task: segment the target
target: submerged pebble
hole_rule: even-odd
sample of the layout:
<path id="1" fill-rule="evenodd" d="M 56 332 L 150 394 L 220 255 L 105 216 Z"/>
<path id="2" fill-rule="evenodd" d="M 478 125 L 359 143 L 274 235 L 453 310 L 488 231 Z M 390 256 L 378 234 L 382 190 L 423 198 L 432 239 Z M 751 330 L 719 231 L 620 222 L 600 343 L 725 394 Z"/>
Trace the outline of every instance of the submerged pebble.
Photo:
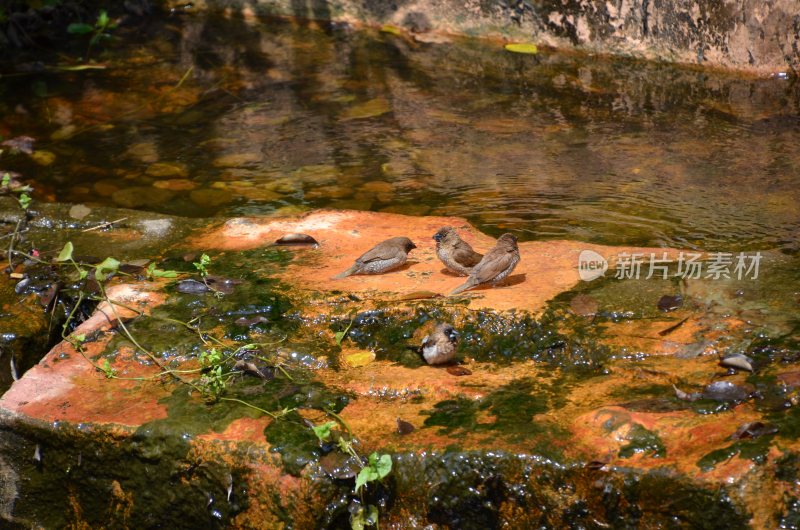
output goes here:
<path id="1" fill-rule="evenodd" d="M 216 207 L 231 202 L 233 199 L 233 194 L 225 190 L 209 189 L 198 189 L 190 192 L 190 197 L 192 201 L 199 206 L 206 207 Z"/>
<path id="2" fill-rule="evenodd" d="M 216 167 L 236 167 L 260 163 L 263 159 L 263 155 L 259 152 L 245 152 L 243 153 L 234 153 L 220 156 L 211 163 Z"/>
<path id="3" fill-rule="evenodd" d="M 660 298 L 657 304 L 658 309 L 662 311 L 667 312 L 673 311 L 681 307 L 683 303 L 683 297 L 679 294 L 677 295 L 665 295 Z"/>
<path id="4" fill-rule="evenodd" d="M 187 279 L 185 280 L 181 280 L 177 285 L 176 290 L 181 293 L 188 294 L 200 294 L 208 292 L 211 290 L 210 287 L 203 282 L 197 280 L 191 279 Z"/>
<path id="5" fill-rule="evenodd" d="M 147 205 L 162 204 L 173 198 L 174 193 L 170 191 L 151 187 L 137 186 L 128 188 L 120 189 L 112 194 L 112 200 L 120 206 L 128 208 L 135 208 Z"/>
<path id="6" fill-rule="evenodd" d="M 750 396 L 749 392 L 745 389 L 733 383 L 726 381 L 717 381 L 706 386 L 702 393 L 702 398 L 706 399 L 710 399 L 718 401 L 746 401 Z"/>
<path id="7" fill-rule="evenodd" d="M 184 164 L 173 162 L 159 162 L 151 164 L 147 169 L 145 173 L 149 176 L 158 178 L 165 177 L 177 178 L 178 177 L 184 177 L 188 176 L 188 169 Z"/>

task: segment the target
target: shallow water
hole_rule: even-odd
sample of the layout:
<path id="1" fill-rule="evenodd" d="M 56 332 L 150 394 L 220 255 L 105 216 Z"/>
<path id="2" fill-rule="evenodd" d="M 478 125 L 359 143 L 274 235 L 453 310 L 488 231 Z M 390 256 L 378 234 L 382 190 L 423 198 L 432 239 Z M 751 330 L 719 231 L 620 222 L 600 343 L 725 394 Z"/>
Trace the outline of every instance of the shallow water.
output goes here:
<path id="1" fill-rule="evenodd" d="M 523 239 L 567 238 L 610 244 L 645 244 L 732 251 L 777 248 L 794 254 L 800 229 L 800 92 L 792 80 L 756 79 L 632 61 L 610 61 L 543 51 L 537 56 L 511 54 L 494 43 L 465 40 L 431 45 L 386 33 L 268 21 L 254 22 L 188 17 L 174 18 L 94 52 L 106 70 L 30 72 L 0 79 L 0 132 L 5 138 L 26 135 L 37 138 L 38 158 L 6 152 L 0 158 L 1 169 L 17 171 L 36 188 L 37 199 L 123 206 L 189 216 L 262 214 L 325 207 L 464 216 L 491 234 L 514 230 Z M 40 70 L 23 60 L 5 70 Z"/>

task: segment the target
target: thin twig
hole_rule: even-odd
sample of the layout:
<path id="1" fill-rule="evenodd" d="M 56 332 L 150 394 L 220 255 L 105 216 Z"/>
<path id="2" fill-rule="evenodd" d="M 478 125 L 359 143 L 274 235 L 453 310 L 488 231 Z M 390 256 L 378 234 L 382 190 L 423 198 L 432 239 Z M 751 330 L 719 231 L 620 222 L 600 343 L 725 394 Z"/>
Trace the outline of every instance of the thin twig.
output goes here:
<path id="1" fill-rule="evenodd" d="M 128 217 L 124 217 L 113 221 L 106 222 L 96 226 L 82 230 L 83 233 L 92 231 L 97 230 L 128 219 Z"/>

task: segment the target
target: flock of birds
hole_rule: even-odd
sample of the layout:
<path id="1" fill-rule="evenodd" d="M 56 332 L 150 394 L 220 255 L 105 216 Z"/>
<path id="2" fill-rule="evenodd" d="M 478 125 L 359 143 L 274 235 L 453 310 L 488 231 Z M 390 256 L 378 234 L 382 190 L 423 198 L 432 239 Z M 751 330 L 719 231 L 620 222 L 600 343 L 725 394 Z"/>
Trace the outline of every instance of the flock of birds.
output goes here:
<path id="1" fill-rule="evenodd" d="M 462 240 L 453 227 L 443 227 L 434 234 L 433 238 L 436 242 L 436 253 L 447 269 L 461 276 L 468 276 L 467 281 L 452 291 L 449 295 L 454 295 L 481 285 L 496 285 L 509 276 L 521 259 L 516 237 L 508 233 L 501 235 L 493 248 L 483 255 L 475 251 L 469 244 Z M 379 243 L 355 260 L 354 265 L 334 278 L 339 279 L 358 274 L 379 274 L 396 269 L 406 263 L 409 252 L 417 247 L 408 237 L 394 237 Z M 451 324 L 439 323 L 431 334 L 423 339 L 420 352 L 427 364 L 443 364 L 454 360 L 458 339 L 458 333 Z"/>

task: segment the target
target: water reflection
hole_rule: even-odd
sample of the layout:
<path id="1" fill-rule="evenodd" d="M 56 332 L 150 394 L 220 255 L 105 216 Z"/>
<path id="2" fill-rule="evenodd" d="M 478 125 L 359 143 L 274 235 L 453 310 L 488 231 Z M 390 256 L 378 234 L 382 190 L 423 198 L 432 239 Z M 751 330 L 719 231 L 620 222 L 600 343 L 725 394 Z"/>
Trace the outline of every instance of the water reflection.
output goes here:
<path id="1" fill-rule="evenodd" d="M 192 216 L 256 214 L 328 207 L 465 216 L 490 233 L 514 230 L 524 239 L 566 238 L 613 244 L 668 245 L 732 251 L 778 247 L 795 250 L 800 223 L 800 124 L 797 87 L 787 80 L 759 80 L 630 61 L 610 62 L 544 52 L 538 56 L 513 55 L 490 43 L 423 44 L 389 34 L 356 32 L 341 24 L 320 29 L 286 23 L 196 18 L 169 21 L 123 49 L 106 50 L 106 70 L 28 75 L 0 80 L 2 122 L 0 133 L 6 138 L 24 134 L 37 137 L 38 156 L 4 153 L 0 165 L 33 181 L 41 199 L 114 205 Z"/>

